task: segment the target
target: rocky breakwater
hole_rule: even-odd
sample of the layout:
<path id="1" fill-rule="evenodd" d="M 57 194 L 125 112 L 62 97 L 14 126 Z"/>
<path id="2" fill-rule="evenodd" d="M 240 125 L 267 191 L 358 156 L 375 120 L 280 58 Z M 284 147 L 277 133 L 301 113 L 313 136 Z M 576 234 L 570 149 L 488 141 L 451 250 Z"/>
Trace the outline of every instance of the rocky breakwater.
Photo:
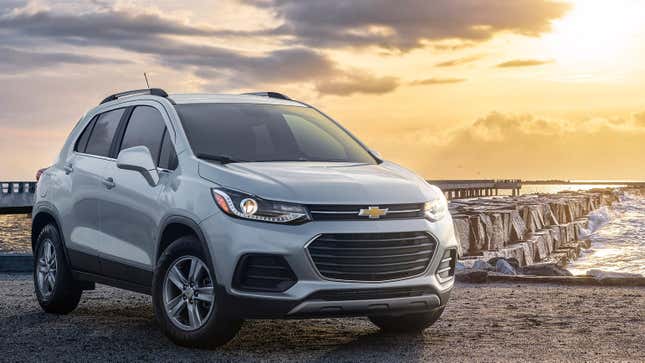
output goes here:
<path id="1" fill-rule="evenodd" d="M 590 247 L 590 242 L 586 238 L 590 230 L 587 216 L 590 212 L 603 207 L 608 207 L 619 199 L 615 189 L 596 189 L 588 191 L 527 195 L 520 196 L 467 199 L 450 201 L 450 208 L 453 218 L 456 234 L 460 244 L 460 255 L 463 265 L 467 268 L 473 268 L 476 263 L 480 266 L 485 262 L 492 267 L 491 262 L 498 265 L 498 269 L 508 267 L 500 260 L 508 262 L 516 269 L 525 268 L 524 274 L 529 274 L 527 266 L 540 265 L 532 268 L 537 271 L 544 270 L 544 265 L 563 266 L 580 255 L 581 249 Z"/>

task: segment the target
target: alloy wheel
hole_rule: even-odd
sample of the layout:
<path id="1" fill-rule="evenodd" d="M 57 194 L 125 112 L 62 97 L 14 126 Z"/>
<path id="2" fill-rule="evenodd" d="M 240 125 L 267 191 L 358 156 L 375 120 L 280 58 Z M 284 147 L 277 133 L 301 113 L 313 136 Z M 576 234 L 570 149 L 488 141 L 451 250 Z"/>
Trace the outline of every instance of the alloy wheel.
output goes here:
<path id="1" fill-rule="evenodd" d="M 56 253 L 56 249 L 51 239 L 45 239 L 41 244 L 37 269 L 37 285 L 40 292 L 45 298 L 49 297 L 53 293 L 56 281 L 57 266 Z"/>
<path id="2" fill-rule="evenodd" d="M 213 310 L 215 297 L 214 292 L 213 280 L 205 263 L 196 256 L 185 256 L 176 260 L 169 268 L 164 279 L 163 296 L 165 313 L 174 325 L 185 331 L 192 331 L 201 328 L 208 320 Z"/>

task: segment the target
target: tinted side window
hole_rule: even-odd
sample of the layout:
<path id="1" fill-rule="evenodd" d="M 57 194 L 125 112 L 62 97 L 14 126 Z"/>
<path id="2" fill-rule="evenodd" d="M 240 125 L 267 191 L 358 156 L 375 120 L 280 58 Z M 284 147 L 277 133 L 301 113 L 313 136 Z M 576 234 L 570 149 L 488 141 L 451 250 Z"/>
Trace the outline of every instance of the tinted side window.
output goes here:
<path id="1" fill-rule="evenodd" d="M 132 113 L 123 138 L 120 149 L 121 150 L 136 146 L 146 146 L 149 150 L 154 161 L 157 161 L 159 157 L 163 135 L 165 130 L 165 124 L 161 115 L 155 108 L 147 106 L 137 106 Z"/>
<path id="2" fill-rule="evenodd" d="M 126 109 L 116 109 L 118 110 L 109 111 L 100 115 L 96 121 L 90 137 L 85 151 L 86 153 L 101 156 L 109 156 L 110 148 L 121 118 L 125 110 Z"/>
<path id="3" fill-rule="evenodd" d="M 175 170 L 177 166 L 177 156 L 174 147 L 170 138 L 167 131 L 164 134 L 158 165 L 159 167 L 171 170 Z"/>
<path id="4" fill-rule="evenodd" d="M 88 124 L 81 134 L 76 143 L 74 150 L 78 152 L 85 152 L 86 147 L 90 136 L 90 134 L 98 116 L 95 116 Z"/>

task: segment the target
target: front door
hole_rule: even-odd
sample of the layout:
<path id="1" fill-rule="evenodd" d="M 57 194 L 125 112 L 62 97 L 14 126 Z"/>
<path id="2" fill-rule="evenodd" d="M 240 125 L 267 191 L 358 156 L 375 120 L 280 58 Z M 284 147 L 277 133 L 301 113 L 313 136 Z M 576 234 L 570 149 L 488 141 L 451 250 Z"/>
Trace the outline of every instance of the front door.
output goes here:
<path id="1" fill-rule="evenodd" d="M 100 205 L 101 224 L 104 235 L 105 245 L 100 256 L 103 273 L 107 276 L 143 285 L 149 285 L 152 277 L 155 245 L 160 222 L 165 210 L 160 207 L 159 195 L 168 178 L 168 173 L 162 173 L 158 185 L 152 185 L 137 171 L 119 169 L 114 161 L 106 168 L 106 173 L 114 182 L 114 186 L 109 193 L 109 197 L 102 201 Z M 149 150 L 154 162 L 158 165 L 166 129 L 165 122 L 159 110 L 150 106 L 136 106 L 127 123 L 117 150 L 121 150 L 136 146 L 146 146 Z"/>

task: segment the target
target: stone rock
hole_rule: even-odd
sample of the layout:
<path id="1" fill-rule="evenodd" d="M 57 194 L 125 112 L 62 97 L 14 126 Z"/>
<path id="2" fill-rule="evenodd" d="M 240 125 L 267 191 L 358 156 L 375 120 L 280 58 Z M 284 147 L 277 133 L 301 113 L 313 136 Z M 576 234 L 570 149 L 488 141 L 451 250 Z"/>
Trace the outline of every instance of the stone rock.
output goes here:
<path id="1" fill-rule="evenodd" d="M 517 211 L 511 211 L 510 217 L 511 227 L 511 241 L 513 242 L 520 241 L 524 239 L 526 235 L 527 229 L 525 222 Z"/>
<path id="2" fill-rule="evenodd" d="M 630 273 L 612 272 L 593 269 L 587 272 L 587 275 L 593 276 L 594 279 L 598 281 L 603 285 L 608 286 L 645 286 L 645 276 L 640 274 Z"/>
<path id="3" fill-rule="evenodd" d="M 453 223 L 455 231 L 455 235 L 459 242 L 461 249 L 461 255 L 467 255 L 471 253 L 471 248 L 472 238 L 468 216 L 460 217 L 455 216 L 453 219 Z"/>
<path id="4" fill-rule="evenodd" d="M 517 261 L 517 267 L 526 265 L 525 249 L 523 244 L 515 244 L 507 247 L 503 251 L 503 256 L 509 261 Z"/>
<path id="5" fill-rule="evenodd" d="M 465 270 L 456 272 L 455 279 L 460 282 L 473 283 L 486 283 L 488 280 L 488 271 L 484 270 Z"/>
<path id="6" fill-rule="evenodd" d="M 484 226 L 480 218 L 482 214 L 478 214 L 470 217 L 469 221 L 472 240 L 470 247 L 470 253 L 476 253 L 485 249 L 486 243 L 486 233 L 484 229 Z"/>
<path id="7" fill-rule="evenodd" d="M 642 278 L 644 275 L 633 273 L 625 273 L 619 272 L 605 271 L 597 269 L 592 269 L 587 271 L 587 275 L 595 278 L 601 280 L 601 279 L 616 278 Z"/>
<path id="8" fill-rule="evenodd" d="M 587 233 L 588 231 L 588 219 L 586 218 L 582 218 L 573 222 L 574 227 L 574 237 L 576 240 L 580 240 L 588 237 Z"/>
<path id="9" fill-rule="evenodd" d="M 491 244 L 492 234 L 493 230 L 491 218 L 488 214 L 482 213 L 479 216 L 481 223 L 483 227 L 484 234 L 482 240 L 484 247 L 484 249 L 489 250 L 496 250 L 491 248 L 490 249 Z"/>
<path id="10" fill-rule="evenodd" d="M 497 256 L 488 260 L 488 263 L 493 266 L 497 266 L 496 265 L 499 259 L 504 260 L 510 264 L 516 271 L 520 268 L 520 263 L 517 259 L 510 257 L 501 256 Z"/>
<path id="11" fill-rule="evenodd" d="M 488 250 L 498 250 L 504 247 L 506 241 L 504 237 L 504 231 L 503 218 L 500 213 L 492 213 L 490 216 L 490 230 L 488 234 L 490 235 Z"/>
<path id="12" fill-rule="evenodd" d="M 554 250 L 560 248 L 561 238 L 559 226 L 555 225 L 551 226 L 549 230 L 553 241 Z"/>
<path id="13" fill-rule="evenodd" d="M 515 269 L 509 262 L 504 259 L 498 259 L 496 262 L 495 268 L 496 272 L 497 272 L 508 275 L 516 275 L 517 273 Z"/>
<path id="14" fill-rule="evenodd" d="M 551 226 L 559 224 L 556 216 L 552 209 L 550 204 L 545 204 L 544 207 L 544 218 L 545 226 Z"/>
<path id="15" fill-rule="evenodd" d="M 524 260 L 522 265 L 528 265 L 533 264 L 534 260 L 532 253 L 532 251 L 527 242 L 523 242 L 518 244 L 521 248 L 522 253 L 524 257 Z"/>
<path id="16" fill-rule="evenodd" d="M 554 263 L 545 263 L 541 264 L 536 264 L 523 267 L 519 269 L 519 272 L 524 275 L 549 276 L 572 276 L 571 272 Z"/>
<path id="17" fill-rule="evenodd" d="M 488 263 L 488 262 L 481 260 L 476 260 L 472 267 L 474 269 L 480 270 L 495 271 L 495 267 Z"/>

